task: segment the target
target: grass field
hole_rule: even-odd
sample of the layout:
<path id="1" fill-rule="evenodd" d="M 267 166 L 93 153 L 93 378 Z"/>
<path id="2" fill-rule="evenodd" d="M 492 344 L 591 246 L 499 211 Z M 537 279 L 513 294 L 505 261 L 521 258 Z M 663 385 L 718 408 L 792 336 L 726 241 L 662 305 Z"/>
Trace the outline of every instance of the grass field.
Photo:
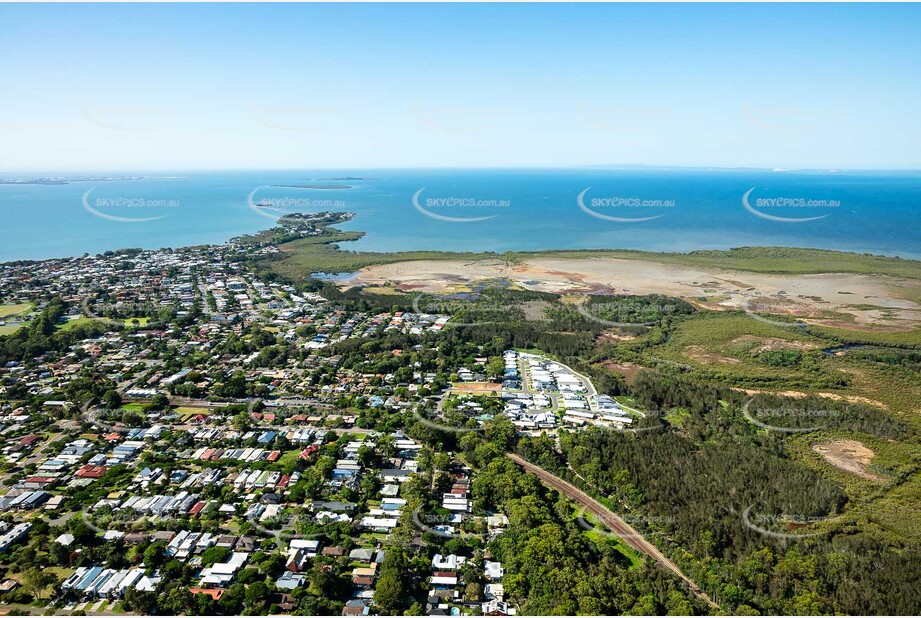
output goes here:
<path id="1" fill-rule="evenodd" d="M 88 323 L 96 318 L 91 318 L 81 315 L 75 319 L 69 320 L 61 325 L 59 329 L 64 331 L 72 329 L 81 324 Z"/>
<path id="2" fill-rule="evenodd" d="M 22 303 L 20 304 L 16 304 L 0 305 L 0 318 L 19 315 L 26 312 L 32 308 L 32 305 L 28 303 Z"/>
<path id="3" fill-rule="evenodd" d="M 28 303 L 21 303 L 19 304 L 14 304 L 0 305 L 0 322 L 8 318 L 16 316 L 20 316 L 32 310 L 32 305 Z M 0 336 L 10 335 L 14 333 L 24 326 L 28 325 L 28 322 L 24 323 L 8 325 L 0 325 Z"/>
<path id="4" fill-rule="evenodd" d="M 186 406 L 180 406 L 173 409 L 172 412 L 178 415 L 183 422 L 187 421 L 191 418 L 198 415 L 203 415 L 207 416 L 211 414 L 212 410 L 205 408 L 201 408 Z"/>
<path id="5" fill-rule="evenodd" d="M 150 319 L 149 317 L 140 317 L 136 318 L 130 318 L 123 320 L 124 325 L 128 327 L 139 326 L 145 326 L 149 323 Z"/>
<path id="6" fill-rule="evenodd" d="M 281 455 L 276 463 L 285 469 L 296 466 L 300 456 L 301 450 L 299 449 L 295 449 L 284 453 Z"/>

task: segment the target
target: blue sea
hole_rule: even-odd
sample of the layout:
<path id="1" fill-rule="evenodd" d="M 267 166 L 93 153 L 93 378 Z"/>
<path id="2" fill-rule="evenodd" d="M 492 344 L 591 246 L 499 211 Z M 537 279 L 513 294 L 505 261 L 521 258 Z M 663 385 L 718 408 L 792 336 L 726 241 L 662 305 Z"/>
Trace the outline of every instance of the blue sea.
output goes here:
<path id="1" fill-rule="evenodd" d="M 357 217 L 339 227 L 367 232 L 363 238 L 343 248 L 379 251 L 414 250 L 491 251 L 594 248 L 682 251 L 750 246 L 790 246 L 823 248 L 921 259 L 921 172 L 573 168 L 569 169 L 473 170 L 324 170 L 84 174 L 0 174 L 2 180 L 48 177 L 70 179 L 66 184 L 0 184 L 0 261 L 71 256 L 130 247 L 155 248 L 224 242 L 233 237 L 271 227 L 279 214 L 328 210 L 355 212 Z"/>

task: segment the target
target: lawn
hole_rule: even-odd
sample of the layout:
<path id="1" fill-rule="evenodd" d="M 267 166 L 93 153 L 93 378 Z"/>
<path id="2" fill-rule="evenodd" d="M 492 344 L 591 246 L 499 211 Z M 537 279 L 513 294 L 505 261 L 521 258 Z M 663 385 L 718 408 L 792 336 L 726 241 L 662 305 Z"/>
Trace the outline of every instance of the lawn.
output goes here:
<path id="1" fill-rule="evenodd" d="M 18 304 L 0 305 L 0 318 L 18 315 L 24 313 L 32 308 L 32 305 L 27 303 Z"/>
<path id="2" fill-rule="evenodd" d="M 145 326 L 149 323 L 150 319 L 149 317 L 139 317 L 135 318 L 128 318 L 123 321 L 125 326 L 129 327 L 136 326 Z"/>
<path id="3" fill-rule="evenodd" d="M 84 324 L 91 321 L 96 318 L 91 318 L 81 315 L 75 319 L 69 320 L 58 328 L 63 331 L 72 329 L 81 324 Z"/>
<path id="4" fill-rule="evenodd" d="M 277 465 L 285 469 L 291 468 L 297 465 L 301 451 L 302 450 L 296 449 L 294 450 L 283 453 L 275 463 Z"/>

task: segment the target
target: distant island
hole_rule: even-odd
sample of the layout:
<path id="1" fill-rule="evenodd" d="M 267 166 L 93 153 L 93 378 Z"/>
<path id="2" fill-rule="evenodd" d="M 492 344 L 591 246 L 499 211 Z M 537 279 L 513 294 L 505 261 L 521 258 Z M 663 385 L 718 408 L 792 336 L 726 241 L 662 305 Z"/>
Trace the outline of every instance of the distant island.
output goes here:
<path id="1" fill-rule="evenodd" d="M 310 184 L 306 185 L 272 185 L 273 187 L 280 188 L 306 189 L 325 190 L 343 190 L 352 188 L 352 185 L 331 185 Z"/>
<path id="2" fill-rule="evenodd" d="M 6 179 L 0 180 L 0 184 L 15 185 L 66 185 L 72 182 L 104 182 L 122 180 L 138 180 L 144 177 L 96 177 L 74 178 L 69 179 L 51 178 L 19 179 Z"/>

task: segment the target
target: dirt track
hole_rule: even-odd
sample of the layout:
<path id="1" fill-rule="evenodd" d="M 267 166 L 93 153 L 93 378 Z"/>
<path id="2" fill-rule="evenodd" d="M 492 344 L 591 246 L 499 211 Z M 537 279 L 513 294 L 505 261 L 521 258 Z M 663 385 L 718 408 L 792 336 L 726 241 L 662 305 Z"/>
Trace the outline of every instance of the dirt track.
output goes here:
<path id="1" fill-rule="evenodd" d="M 692 592 L 709 604 L 713 608 L 719 608 L 692 580 L 682 573 L 678 566 L 666 557 L 653 545 L 644 538 L 634 529 L 606 507 L 583 491 L 539 467 L 514 454 L 508 454 L 509 458 L 529 472 L 536 475 L 544 484 L 583 506 L 603 523 L 606 527 L 617 535 L 628 545 L 637 551 L 651 558 L 659 565 L 673 572 L 688 585 Z"/>

